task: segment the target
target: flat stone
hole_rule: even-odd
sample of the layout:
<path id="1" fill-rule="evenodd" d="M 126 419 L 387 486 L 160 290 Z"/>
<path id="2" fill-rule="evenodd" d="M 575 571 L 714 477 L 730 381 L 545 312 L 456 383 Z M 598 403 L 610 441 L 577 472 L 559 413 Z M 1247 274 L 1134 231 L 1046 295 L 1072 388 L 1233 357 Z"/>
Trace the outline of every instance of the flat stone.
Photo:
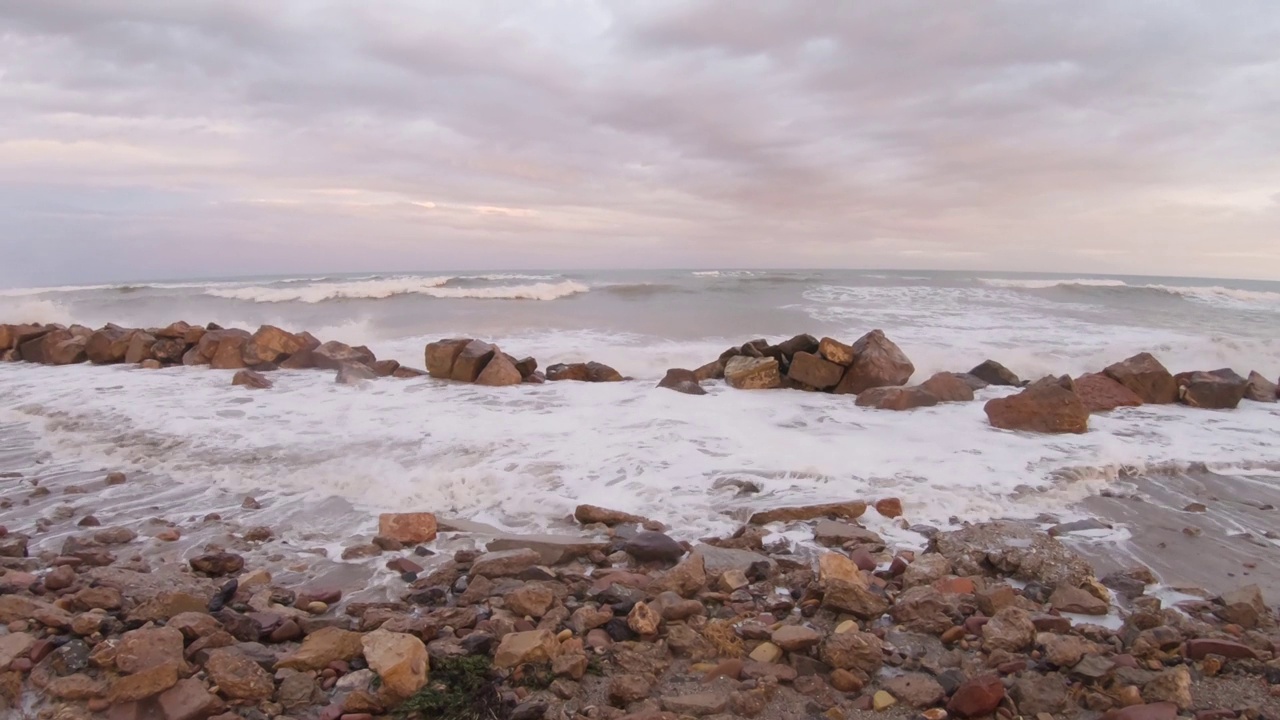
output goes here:
<path id="1" fill-rule="evenodd" d="M 541 559 L 539 553 L 527 548 L 488 552 L 477 558 L 472 564 L 470 575 L 491 578 L 513 577 L 538 564 Z"/>
<path id="2" fill-rule="evenodd" d="M 665 697 L 661 699 L 661 705 L 663 709 L 681 716 L 700 717 L 724 713 L 728 706 L 728 695 L 720 693 L 700 693 L 692 695 Z"/>

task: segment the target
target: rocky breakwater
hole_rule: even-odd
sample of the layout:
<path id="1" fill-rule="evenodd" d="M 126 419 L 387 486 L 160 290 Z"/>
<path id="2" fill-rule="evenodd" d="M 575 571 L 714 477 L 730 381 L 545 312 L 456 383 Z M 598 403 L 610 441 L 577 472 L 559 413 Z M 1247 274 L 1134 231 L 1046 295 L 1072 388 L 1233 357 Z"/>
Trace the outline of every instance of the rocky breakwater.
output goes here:
<path id="1" fill-rule="evenodd" d="M 77 325 L 0 325 L 0 359 L 52 365 L 68 365 L 88 362 L 97 365 L 131 364 L 150 369 L 181 365 L 237 370 L 231 384 L 260 389 L 270 388 L 272 383 L 265 373 L 281 369 L 316 369 L 336 371 L 338 382 L 349 383 L 377 377 L 411 378 L 426 374 L 392 360 L 378 360 L 367 347 L 350 345 L 337 341 L 322 342 L 308 332 L 292 333 L 271 325 L 264 325 L 253 331 L 210 324 L 201 326 L 179 321 L 162 328 L 126 328 L 111 324 L 96 330 Z"/>
<path id="2" fill-rule="evenodd" d="M 1142 567 L 1097 579 L 1087 562 L 1037 527 L 1009 521 L 985 523 L 948 531 L 915 527 L 932 538 L 923 553 L 900 549 L 859 523 L 869 505 L 852 500 L 832 504 L 760 509 L 731 536 L 679 542 L 651 519 L 584 504 L 573 514 L 583 532 L 549 536 L 515 536 L 426 513 L 382 515 L 375 544 L 404 590 L 382 602 L 349 602 L 346 588 L 312 586 L 312 579 L 287 572 L 278 580 L 240 555 L 217 546 L 194 549 L 183 566 L 140 564 L 128 551 L 130 544 L 166 541 L 109 529 L 66 540 L 60 552 L 27 557 L 28 535 L 0 532 L 0 710 L 43 717 L 183 720 L 273 718 L 462 720 L 466 718 L 608 720 L 685 718 L 857 718 L 878 710 L 902 718 L 1266 718 L 1280 713 L 1280 627 L 1255 586 L 1169 605 L 1147 590 L 1156 579 Z M 904 502 L 882 497 L 873 511 L 906 525 Z"/>
<path id="3" fill-rule="evenodd" d="M 434 378 L 490 386 L 507 386 L 525 383 L 540 384 L 548 381 L 617 382 L 626 378 L 609 366 L 596 362 L 551 365 L 545 372 L 538 371 L 538 361 L 530 356 L 518 360 L 493 344 L 469 338 L 451 338 L 429 343 L 425 349 L 425 361 L 428 373 Z"/>

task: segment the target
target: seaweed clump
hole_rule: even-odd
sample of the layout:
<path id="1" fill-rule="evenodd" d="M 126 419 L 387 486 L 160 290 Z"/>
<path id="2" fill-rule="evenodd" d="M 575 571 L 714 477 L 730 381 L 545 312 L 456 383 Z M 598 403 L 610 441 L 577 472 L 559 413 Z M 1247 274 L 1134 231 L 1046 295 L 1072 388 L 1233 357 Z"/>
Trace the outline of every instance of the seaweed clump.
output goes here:
<path id="1" fill-rule="evenodd" d="M 494 679 L 489 658 L 482 656 L 468 656 L 441 660 L 433 664 L 427 685 L 403 703 L 394 714 L 401 720 L 506 720 L 510 710 L 503 701 L 499 688 L 499 681 Z"/>

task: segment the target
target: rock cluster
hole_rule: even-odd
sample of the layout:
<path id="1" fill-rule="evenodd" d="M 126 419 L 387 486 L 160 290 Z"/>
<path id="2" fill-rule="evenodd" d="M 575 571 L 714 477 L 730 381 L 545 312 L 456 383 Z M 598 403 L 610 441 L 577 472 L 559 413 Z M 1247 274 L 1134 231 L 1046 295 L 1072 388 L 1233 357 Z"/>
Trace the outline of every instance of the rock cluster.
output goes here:
<path id="1" fill-rule="evenodd" d="M 504 386 L 551 381 L 572 380 L 587 382 L 616 382 L 624 379 L 616 370 L 604 364 L 595 362 L 551 365 L 544 373 L 539 371 L 536 359 L 529 357 L 519 360 L 505 353 L 495 345 L 479 340 L 464 338 L 441 339 L 426 346 L 425 359 L 428 373 L 435 378 L 491 386 Z"/>

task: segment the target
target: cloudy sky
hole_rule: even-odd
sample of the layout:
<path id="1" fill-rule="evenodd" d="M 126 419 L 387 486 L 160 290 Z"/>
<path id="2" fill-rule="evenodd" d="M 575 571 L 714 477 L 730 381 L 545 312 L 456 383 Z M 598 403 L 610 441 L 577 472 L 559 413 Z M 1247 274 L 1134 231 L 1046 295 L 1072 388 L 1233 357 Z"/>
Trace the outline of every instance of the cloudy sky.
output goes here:
<path id="1" fill-rule="evenodd" d="M 1014 2 L 698 0 L 325 1 L 317 0 L 0 0 L 0 285 L 334 271 L 636 267 L 766 267 L 954 268 L 1280 278 L 1280 6 L 1275 1 L 1091 0 Z"/>

